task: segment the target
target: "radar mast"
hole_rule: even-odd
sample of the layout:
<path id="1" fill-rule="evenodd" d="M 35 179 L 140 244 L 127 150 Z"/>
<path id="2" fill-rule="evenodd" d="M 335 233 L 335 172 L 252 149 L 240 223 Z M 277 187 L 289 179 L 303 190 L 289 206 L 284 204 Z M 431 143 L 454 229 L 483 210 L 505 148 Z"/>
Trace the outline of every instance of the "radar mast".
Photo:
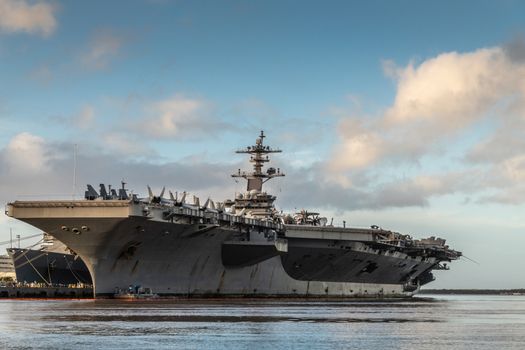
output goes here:
<path id="1" fill-rule="evenodd" d="M 280 168 L 276 169 L 271 167 L 267 169 L 265 174 L 262 169 L 265 163 L 270 161 L 268 154 L 273 153 L 278 153 L 283 152 L 279 149 L 273 149 L 269 146 L 265 146 L 263 143 L 265 136 L 262 130 L 259 136 L 256 140 L 256 144 L 253 146 L 247 146 L 245 149 L 237 150 L 236 153 L 250 154 L 250 162 L 253 163 L 254 172 L 246 172 L 239 169 L 238 173 L 230 175 L 233 177 L 247 179 L 247 191 L 256 190 L 261 192 L 263 183 L 275 177 L 285 176 L 285 174 L 280 172 Z"/>

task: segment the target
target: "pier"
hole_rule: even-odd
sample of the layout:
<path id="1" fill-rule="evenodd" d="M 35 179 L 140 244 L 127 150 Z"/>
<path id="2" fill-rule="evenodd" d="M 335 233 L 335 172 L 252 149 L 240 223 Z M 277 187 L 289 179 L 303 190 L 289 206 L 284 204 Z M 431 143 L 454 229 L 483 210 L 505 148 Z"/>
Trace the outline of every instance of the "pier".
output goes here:
<path id="1" fill-rule="evenodd" d="M 82 285 L 78 286 L 50 286 L 42 284 L 25 284 L 14 283 L 10 284 L 0 285 L 0 298 L 69 298 L 73 299 L 82 298 L 93 298 L 93 290 L 91 286 L 86 286 Z"/>

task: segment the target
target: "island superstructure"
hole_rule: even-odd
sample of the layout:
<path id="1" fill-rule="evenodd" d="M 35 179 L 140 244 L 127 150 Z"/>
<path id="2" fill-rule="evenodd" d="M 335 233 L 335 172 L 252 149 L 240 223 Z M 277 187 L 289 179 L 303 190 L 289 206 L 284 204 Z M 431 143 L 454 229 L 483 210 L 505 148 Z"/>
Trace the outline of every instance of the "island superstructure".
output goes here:
<path id="1" fill-rule="evenodd" d="M 276 210 L 273 204 L 277 197 L 263 191 L 263 183 L 285 174 L 271 166 L 264 171 L 264 164 L 270 161 L 269 154 L 281 151 L 264 145 L 265 134 L 261 132 L 255 144 L 237 152 L 250 155 L 253 171 L 247 172 L 239 170 L 231 176 L 247 179 L 246 191 L 236 195 L 234 200 L 214 201 L 209 199 L 202 205 L 197 197 L 189 204 L 187 193 L 169 193 L 169 198 L 164 198 L 164 188 L 158 197 L 148 188 L 149 197 L 141 198 L 129 194 L 124 185 L 118 191 L 101 185 L 98 193 L 90 184 L 83 200 L 33 201 L 15 201 L 7 205 L 7 214 L 41 229 L 62 242 L 85 262 L 92 277 L 96 297 L 112 296 L 115 291 L 138 285 L 150 288 L 159 296 L 203 297 L 404 297 L 413 295 L 421 286 L 433 280 L 432 270 L 448 269 L 446 263 L 459 258 L 461 253 L 449 248 L 443 239 L 433 237 L 416 240 L 409 236 L 374 226 L 370 228 L 350 228 L 327 225 L 327 220 L 317 213 L 305 211 L 293 214 L 284 214 Z"/>

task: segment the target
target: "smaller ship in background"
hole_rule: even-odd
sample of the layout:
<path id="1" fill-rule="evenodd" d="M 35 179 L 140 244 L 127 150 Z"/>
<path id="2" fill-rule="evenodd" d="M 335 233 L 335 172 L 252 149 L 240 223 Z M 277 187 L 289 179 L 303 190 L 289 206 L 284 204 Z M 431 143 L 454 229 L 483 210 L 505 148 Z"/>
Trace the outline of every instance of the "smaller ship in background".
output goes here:
<path id="1" fill-rule="evenodd" d="M 64 286 L 81 284 L 86 285 L 92 285 L 92 280 L 90 274 L 85 264 L 80 257 L 71 253 L 65 245 L 48 234 L 44 232 L 39 249 L 21 248 L 7 248 L 7 251 L 12 260 L 17 282 L 22 283 L 42 283 L 47 285 L 60 286 Z"/>

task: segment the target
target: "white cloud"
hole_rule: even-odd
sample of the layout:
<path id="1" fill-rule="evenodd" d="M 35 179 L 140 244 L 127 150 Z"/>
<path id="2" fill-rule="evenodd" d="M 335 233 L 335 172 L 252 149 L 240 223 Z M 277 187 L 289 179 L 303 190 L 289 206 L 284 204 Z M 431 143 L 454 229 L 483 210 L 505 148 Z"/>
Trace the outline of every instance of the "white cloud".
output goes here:
<path id="1" fill-rule="evenodd" d="M 403 68 L 394 68 L 390 62 L 386 67 L 387 74 L 397 79 L 397 90 L 394 103 L 380 116 L 373 118 L 344 118 L 340 126 L 341 142 L 335 153 L 332 165 L 335 169 L 351 169 L 367 167 L 386 157 L 398 157 L 406 159 L 416 160 L 438 144 L 448 140 L 486 117 L 513 99 L 524 100 L 525 64 L 519 64 L 509 59 L 503 49 L 496 47 L 462 54 L 453 52 L 441 54 L 418 65 L 410 64 Z M 501 114 L 500 119 L 506 118 Z"/>
<path id="2" fill-rule="evenodd" d="M 424 120 L 431 121 L 433 126 L 437 126 L 445 130 L 452 130 L 465 125 L 477 118 L 499 99 L 515 91 L 520 78 L 515 73 L 515 69 L 509 61 L 501 48 L 481 49 L 471 53 L 460 54 L 455 52 L 442 54 L 426 61 L 415 67 L 412 63 L 399 72 L 396 98 L 393 106 L 387 110 L 385 118 L 388 125 Z"/>
<path id="3" fill-rule="evenodd" d="M 124 38 L 110 31 L 98 31 L 92 38 L 85 51 L 81 55 L 81 61 L 84 66 L 90 69 L 99 70 L 107 68 L 114 59 L 118 56 L 125 41 Z"/>
<path id="4" fill-rule="evenodd" d="M 55 31 L 57 24 L 55 17 L 56 7 L 48 3 L 40 1 L 35 3 L 29 3 L 24 0 L 0 0 L 0 30 L 9 33 L 20 32 L 24 32 L 32 34 L 39 34 L 43 36 L 49 36 Z"/>
<path id="5" fill-rule="evenodd" d="M 327 164 L 329 175 L 318 179 L 322 186 L 340 188 L 333 191 L 335 197 L 338 192 L 354 195 L 364 208 L 375 206 L 378 199 L 380 207 L 389 206 L 426 205 L 430 197 L 454 193 L 464 193 L 478 202 L 495 202 L 513 204 L 525 203 L 525 139 L 522 134 L 525 127 L 525 47 L 523 42 L 513 43 L 505 46 L 481 49 L 466 53 L 444 53 L 417 64 L 411 63 L 404 67 L 398 67 L 388 61 L 383 63 L 385 74 L 395 80 L 397 89 L 394 103 L 377 116 L 357 115 L 353 112 L 345 113 L 337 109 L 340 120 L 338 129 L 340 140 Z M 446 170 L 428 175 L 422 164 L 447 164 L 453 151 L 456 162 L 454 171 Z M 388 180 L 404 173 L 408 168 L 410 175 L 402 180 Z M 470 147 L 457 148 L 465 139 Z M 367 179 L 357 185 L 355 179 Z"/>
<path id="6" fill-rule="evenodd" d="M 18 176 L 30 173 L 34 174 L 49 171 L 48 163 L 50 156 L 47 151 L 47 145 L 43 138 L 24 132 L 13 137 L 5 148 L 0 154 L 2 162 L 5 167 L 4 171 L 11 176 Z"/>
<path id="7" fill-rule="evenodd" d="M 146 129 L 154 136 L 167 137 L 176 135 L 184 125 L 193 124 L 195 120 L 200 119 L 200 113 L 202 112 L 204 105 L 202 101 L 187 98 L 180 96 L 175 96 L 169 99 L 154 103 L 150 108 L 154 117 L 145 124 Z"/>
<path id="8" fill-rule="evenodd" d="M 135 131 L 150 137 L 161 138 L 167 138 L 176 136 L 180 137 L 189 138 L 199 137 L 205 135 L 209 135 L 216 134 L 219 129 L 227 130 L 234 127 L 210 114 L 211 110 L 209 103 L 203 100 L 190 98 L 182 95 L 175 95 L 160 101 L 152 102 L 145 107 L 145 115 L 140 122 L 135 125 Z"/>
<path id="9" fill-rule="evenodd" d="M 349 169 L 360 168 L 365 167 L 371 163 L 380 156 L 383 151 L 383 141 L 382 136 L 364 122 L 357 119 L 348 118 L 342 120 L 339 126 L 339 133 L 343 141 L 335 151 L 335 158 L 332 162 L 332 170 L 339 172 Z"/>

